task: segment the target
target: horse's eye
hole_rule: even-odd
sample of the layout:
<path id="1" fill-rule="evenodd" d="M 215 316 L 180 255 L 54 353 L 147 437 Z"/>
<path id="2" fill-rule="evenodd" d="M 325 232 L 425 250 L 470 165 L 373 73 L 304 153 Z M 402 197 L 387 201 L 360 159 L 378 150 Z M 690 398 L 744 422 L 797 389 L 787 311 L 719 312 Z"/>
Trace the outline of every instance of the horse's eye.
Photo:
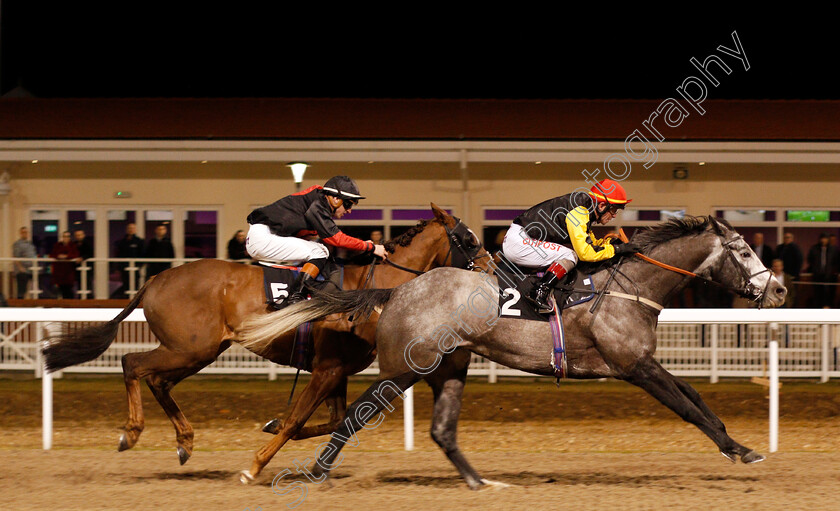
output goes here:
<path id="1" fill-rule="evenodd" d="M 742 257 L 747 258 L 751 257 L 751 253 L 748 251 L 746 251 L 742 253 Z"/>

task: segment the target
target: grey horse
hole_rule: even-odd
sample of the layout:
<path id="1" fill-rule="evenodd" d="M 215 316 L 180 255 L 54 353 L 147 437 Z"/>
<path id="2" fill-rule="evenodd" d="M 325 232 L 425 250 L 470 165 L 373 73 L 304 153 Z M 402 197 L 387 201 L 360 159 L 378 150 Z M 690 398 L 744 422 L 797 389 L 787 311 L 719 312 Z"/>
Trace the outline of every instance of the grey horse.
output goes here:
<path id="1" fill-rule="evenodd" d="M 311 470 L 313 475 L 322 476 L 337 466 L 336 458 L 345 441 L 367 424 L 381 420 L 383 409 L 392 409 L 391 401 L 422 378 L 433 388 L 434 408 L 431 435 L 473 490 L 488 484 L 468 462 L 456 443 L 456 429 L 471 352 L 505 366 L 544 376 L 555 375 L 552 359 L 553 344 L 549 323 L 507 318 L 499 313 L 499 285 L 495 276 L 443 267 L 393 289 L 328 293 L 249 323 L 240 334 L 254 351 L 267 346 L 278 334 L 308 320 L 330 314 L 380 314 L 376 338 L 380 372 L 378 380 L 355 401 Z M 568 378 L 584 379 L 613 377 L 640 387 L 712 439 L 723 455 L 733 462 L 755 463 L 764 459 L 762 455 L 736 442 L 727 433 L 724 425 L 690 385 L 669 373 L 655 360 L 657 319 L 661 306 L 686 285 L 691 278 L 634 257 L 621 262 L 617 272 L 603 271 L 593 274 L 595 288 L 609 290 L 594 315 L 587 306 L 572 307 L 563 312 Z M 786 290 L 762 264 L 744 240 L 728 223 L 709 217 L 685 217 L 637 232 L 633 239 L 648 257 L 697 274 L 767 308 L 782 305 Z"/>

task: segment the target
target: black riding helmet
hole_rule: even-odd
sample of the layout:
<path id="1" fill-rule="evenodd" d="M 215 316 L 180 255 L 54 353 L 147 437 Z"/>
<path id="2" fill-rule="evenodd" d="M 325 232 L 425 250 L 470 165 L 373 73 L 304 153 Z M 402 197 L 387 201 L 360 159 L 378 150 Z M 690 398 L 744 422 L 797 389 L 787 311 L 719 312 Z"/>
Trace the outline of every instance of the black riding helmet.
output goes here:
<path id="1" fill-rule="evenodd" d="M 361 200 L 367 198 L 360 195 L 359 189 L 354 180 L 347 176 L 336 176 L 331 178 L 324 184 L 323 189 L 325 194 L 342 199 L 346 210 L 349 210 Z"/>

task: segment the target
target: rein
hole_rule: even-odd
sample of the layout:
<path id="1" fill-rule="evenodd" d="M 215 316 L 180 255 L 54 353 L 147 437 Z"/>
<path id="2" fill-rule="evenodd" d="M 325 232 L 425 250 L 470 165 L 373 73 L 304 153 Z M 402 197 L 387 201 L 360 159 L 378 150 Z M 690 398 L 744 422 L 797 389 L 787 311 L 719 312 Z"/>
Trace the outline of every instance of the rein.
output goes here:
<path id="1" fill-rule="evenodd" d="M 703 279 L 704 278 L 693 272 L 669 265 L 665 263 L 658 261 L 640 253 L 634 253 L 635 256 L 649 263 L 660 267 L 664 269 L 685 275 L 690 277 Z M 626 243 L 629 241 L 624 232 L 623 229 L 619 229 L 619 239 Z M 717 282 L 709 281 L 715 284 Z"/>
<path id="2" fill-rule="evenodd" d="M 402 266 L 389 260 L 390 259 L 385 259 L 384 261 L 375 263 L 376 264 L 387 264 L 403 271 L 411 273 L 417 275 L 423 275 L 426 271 L 416 270 Z M 373 265 L 370 266 L 373 267 Z"/>
<path id="3" fill-rule="evenodd" d="M 670 271 L 685 275 L 699 280 L 705 284 L 711 284 L 735 293 L 743 297 L 752 299 L 760 305 L 766 295 L 770 282 L 769 278 L 765 287 L 759 293 L 750 293 L 756 289 L 751 282 L 752 278 L 763 273 L 772 271 L 769 269 L 761 270 L 751 275 L 735 258 L 729 245 L 738 240 L 743 239 L 742 235 L 730 240 L 724 240 L 723 246 L 735 265 L 740 271 L 746 282 L 745 286 L 743 290 L 734 287 L 719 283 L 711 279 L 686 270 L 663 263 L 640 253 L 634 253 L 635 256 L 649 263 Z M 625 243 L 629 241 L 623 229 L 619 229 L 619 238 Z"/>
<path id="4" fill-rule="evenodd" d="M 481 242 L 476 246 L 474 250 L 469 251 L 462 246 L 461 242 L 456 233 L 460 226 L 464 225 L 459 218 L 454 228 L 450 230 L 445 224 L 443 225 L 449 239 L 449 250 L 444 260 L 449 260 L 450 264 L 453 262 L 454 257 L 453 250 L 457 249 L 464 258 L 466 266 L 463 268 L 471 271 L 475 269 L 475 260 L 485 257 L 489 257 L 489 254 L 479 256 L 475 256 L 482 247 Z M 385 259 L 382 263 L 390 265 L 397 269 L 417 275 L 424 275 L 426 271 L 412 269 L 393 262 L 389 259 Z"/>

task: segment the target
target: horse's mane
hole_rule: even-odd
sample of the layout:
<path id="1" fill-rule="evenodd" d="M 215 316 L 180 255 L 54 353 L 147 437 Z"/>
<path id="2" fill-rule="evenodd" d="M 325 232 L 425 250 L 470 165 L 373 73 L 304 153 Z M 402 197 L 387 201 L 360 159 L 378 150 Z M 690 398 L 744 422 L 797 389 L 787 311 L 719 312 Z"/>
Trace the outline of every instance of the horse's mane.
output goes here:
<path id="1" fill-rule="evenodd" d="M 384 246 L 387 252 L 393 253 L 398 245 L 404 247 L 409 246 L 415 236 L 422 232 L 429 223 L 427 220 L 420 220 L 417 224 L 404 233 L 395 238 L 394 238 L 383 243 Z"/>
<path id="2" fill-rule="evenodd" d="M 710 216 L 686 216 L 680 219 L 673 218 L 661 223 L 636 232 L 633 237 L 632 241 L 640 246 L 642 252 L 647 252 L 654 247 L 666 241 L 685 236 L 693 236 L 701 234 L 711 229 L 717 231 L 721 230 L 721 225 L 727 229 L 733 228 L 726 220 L 714 218 Z"/>

